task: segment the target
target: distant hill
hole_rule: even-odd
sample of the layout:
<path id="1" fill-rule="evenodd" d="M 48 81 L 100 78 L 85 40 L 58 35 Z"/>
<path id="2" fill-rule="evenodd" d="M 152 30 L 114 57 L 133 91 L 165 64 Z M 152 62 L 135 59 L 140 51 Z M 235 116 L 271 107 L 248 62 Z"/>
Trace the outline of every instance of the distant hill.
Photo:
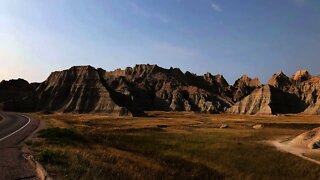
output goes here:
<path id="1" fill-rule="evenodd" d="M 188 72 L 183 73 L 179 68 L 164 69 L 156 65 L 142 64 L 122 70 L 106 71 L 100 68 L 97 69 L 91 66 L 75 66 L 66 70 L 53 72 L 44 82 L 31 84 L 21 79 L 0 82 L 0 102 L 3 110 L 32 112 L 41 111 L 47 112 L 82 113 L 116 113 L 122 115 L 144 116 L 144 111 L 154 110 L 165 111 L 192 111 L 202 113 L 219 113 L 256 114 L 301 113 L 320 114 L 320 77 L 311 75 L 305 70 L 300 70 L 290 78 L 281 72 L 273 75 L 267 85 L 262 85 L 257 77 L 253 79 L 245 75 L 239 78 L 233 85 L 229 85 L 222 75 L 214 75 L 207 73 L 201 76 Z"/>

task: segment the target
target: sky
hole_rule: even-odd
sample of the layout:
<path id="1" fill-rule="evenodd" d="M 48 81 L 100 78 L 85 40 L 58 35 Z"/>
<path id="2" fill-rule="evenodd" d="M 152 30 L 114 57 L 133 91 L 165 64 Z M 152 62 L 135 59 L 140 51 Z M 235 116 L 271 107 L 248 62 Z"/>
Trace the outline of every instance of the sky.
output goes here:
<path id="1" fill-rule="evenodd" d="M 154 64 L 167 68 L 177 67 L 184 71 L 190 71 L 200 75 L 209 72 L 213 74 L 223 74 L 230 84 L 242 75 L 246 74 L 252 77 L 259 77 L 264 84 L 275 73 L 281 71 L 290 76 L 299 69 L 307 69 L 312 74 L 316 75 L 320 74 L 320 0 L 315 0 L 0 0 L 0 80 L 4 79 L 23 78 L 31 82 L 43 82 L 52 71 L 67 69 L 75 65 L 90 65 L 108 70 L 147 63 Z"/>

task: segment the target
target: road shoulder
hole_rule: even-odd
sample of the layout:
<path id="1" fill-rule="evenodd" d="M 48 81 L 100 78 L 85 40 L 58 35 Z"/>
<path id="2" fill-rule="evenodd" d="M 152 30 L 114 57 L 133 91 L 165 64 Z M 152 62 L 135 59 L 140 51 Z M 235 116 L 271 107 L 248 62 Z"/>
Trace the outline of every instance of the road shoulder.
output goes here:
<path id="1" fill-rule="evenodd" d="M 25 127 L 4 139 L 0 145 L 0 155 L 1 159 L 0 166 L 0 179 L 38 179 L 34 169 L 26 158 L 24 152 L 21 150 L 23 149 L 25 140 L 31 135 L 35 132 L 39 125 L 39 120 L 30 119 L 30 122 Z M 21 114 L 12 113 L 8 114 L 14 114 L 18 119 Z"/>

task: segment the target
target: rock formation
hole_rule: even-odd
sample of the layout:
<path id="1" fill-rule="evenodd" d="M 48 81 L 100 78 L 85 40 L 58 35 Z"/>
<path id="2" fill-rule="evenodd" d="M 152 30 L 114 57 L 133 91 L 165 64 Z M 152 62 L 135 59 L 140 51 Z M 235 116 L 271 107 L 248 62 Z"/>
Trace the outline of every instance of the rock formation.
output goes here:
<path id="1" fill-rule="evenodd" d="M 231 107 L 233 101 L 227 96 L 230 87 L 222 75 L 214 76 L 208 73 L 203 76 L 199 76 L 189 73 L 184 73 L 179 69 L 175 68 L 165 69 L 155 65 L 143 65 L 145 64 L 129 68 L 107 72 L 102 69 L 96 69 L 90 66 L 76 66 L 67 70 L 54 72 L 42 83 L 38 84 L 32 83 L 31 87 L 35 88 L 34 93 L 18 101 L 14 100 L 5 104 L 5 110 L 24 111 L 51 111 L 62 112 L 85 113 L 110 113 L 129 114 L 123 110 L 126 108 L 132 115 L 142 115 L 144 111 L 148 110 L 179 111 L 197 111 L 211 113 L 219 113 L 224 112 L 226 108 Z"/>
<path id="2" fill-rule="evenodd" d="M 302 81 L 301 80 L 297 81 L 300 83 L 295 82 L 295 90 L 293 93 L 297 94 L 301 100 L 303 100 L 307 106 L 304 112 L 304 113 L 311 114 L 320 114 L 320 77 L 318 76 L 314 76 L 312 77 L 311 77 Z"/>
<path id="3" fill-rule="evenodd" d="M 320 91 L 320 78 L 315 76 L 311 76 L 308 71 L 304 70 L 299 70 L 290 78 L 282 72 L 277 73 L 272 76 L 268 82 L 268 84 L 259 89 L 257 89 L 251 93 L 251 94 L 235 104 L 234 106 L 230 108 L 227 112 L 233 113 L 248 114 L 267 114 L 290 113 L 300 113 L 319 114 L 320 103 L 319 99 Z"/>
<path id="4" fill-rule="evenodd" d="M 270 106 L 271 102 L 271 93 L 270 86 L 266 86 L 262 87 L 255 90 L 248 96 L 243 99 L 227 110 L 228 113 L 241 114 L 272 114 L 272 110 Z"/>
<path id="5" fill-rule="evenodd" d="M 53 111 L 62 112 L 85 113 L 120 113 L 121 107 L 115 103 L 111 96 L 111 93 L 101 80 L 98 70 L 90 66 L 76 66 L 67 70 L 54 72 L 49 76 L 47 80 L 40 84 L 36 85 L 37 88 L 32 96 L 28 96 L 18 102 L 12 101 L 5 104 L 5 110 L 25 111 Z M 132 113 L 134 115 L 143 113 L 134 110 Z"/>
<path id="6" fill-rule="evenodd" d="M 201 76 L 188 72 L 183 73 L 179 68 L 164 69 L 156 65 L 141 64 L 134 67 L 112 71 L 107 71 L 89 66 L 76 66 L 67 70 L 54 72 L 42 83 L 29 83 L 21 79 L 17 80 L 4 81 L 0 82 L 0 107 L 12 111 L 37 111 L 81 113 L 115 113 L 121 115 L 130 115 L 137 116 L 144 115 L 144 111 L 154 110 L 165 111 L 190 111 L 206 113 L 221 113 L 226 112 L 240 114 L 267 114 L 290 113 L 299 113 L 320 114 L 320 76 L 311 76 L 307 70 L 299 70 L 290 78 L 282 72 L 277 73 L 272 76 L 266 85 L 262 85 L 257 77 L 253 79 L 245 75 L 238 79 L 233 85 L 229 85 L 222 75 L 214 75 L 207 73 Z"/>
<path id="7" fill-rule="evenodd" d="M 36 106 L 36 110 L 44 109 L 51 111 L 69 112 L 88 113 L 112 112 L 121 110 L 119 106 L 113 102 L 110 93 L 107 89 L 102 83 L 98 72 L 96 69 L 90 66 L 74 67 L 68 70 L 53 72 L 46 81 L 40 84 L 36 90 L 37 94 L 39 100 Z"/>
<path id="8" fill-rule="evenodd" d="M 233 86 L 234 87 L 233 96 L 233 100 L 236 102 L 240 101 L 242 99 L 248 95 L 255 89 L 261 87 L 262 85 L 259 79 L 257 78 L 252 79 L 246 75 L 242 75 L 238 80 L 236 80 Z"/>
<path id="9" fill-rule="evenodd" d="M 286 76 L 283 72 L 279 72 L 275 74 L 269 79 L 269 80 L 267 84 L 279 89 L 283 90 L 287 90 L 291 85 L 291 82 L 288 76 Z"/>
<path id="10" fill-rule="evenodd" d="M 170 110 L 177 111 L 197 111 L 209 113 L 217 113 L 224 112 L 226 108 L 231 107 L 232 101 L 228 95 L 230 87 L 229 85 L 222 75 L 218 75 L 214 76 L 209 73 L 202 76 L 198 76 L 189 72 L 183 73 L 180 69 L 176 68 L 165 69 L 155 65 L 142 65 L 137 65 L 132 68 L 126 68 L 124 71 L 119 69 L 111 72 L 105 72 L 103 76 L 109 86 L 118 94 L 122 94 L 132 100 L 132 104 L 136 107 L 140 107 L 145 110 L 161 110 L 166 111 Z"/>
<path id="11" fill-rule="evenodd" d="M 300 82 L 308 80 L 312 78 L 312 77 L 307 70 L 299 70 L 290 78 L 294 81 L 296 81 Z"/>
<path id="12" fill-rule="evenodd" d="M 4 103 L 8 101 L 11 101 L 23 99 L 23 98 L 32 94 L 34 90 L 34 87 L 28 83 L 28 82 L 22 79 L 15 79 L 17 80 L 1 81 L 0 84 L 0 103 Z"/>
<path id="13" fill-rule="evenodd" d="M 315 103 L 313 103 L 306 108 L 303 113 L 308 114 L 320 115 L 320 97 L 319 95 Z"/>

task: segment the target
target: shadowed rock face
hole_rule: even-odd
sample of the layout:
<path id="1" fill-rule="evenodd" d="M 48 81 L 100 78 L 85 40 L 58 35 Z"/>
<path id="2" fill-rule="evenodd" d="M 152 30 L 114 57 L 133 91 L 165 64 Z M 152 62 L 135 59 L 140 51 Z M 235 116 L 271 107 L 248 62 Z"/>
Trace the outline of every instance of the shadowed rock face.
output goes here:
<path id="1" fill-rule="evenodd" d="M 304 70 L 298 70 L 291 78 L 292 85 L 288 91 L 289 93 L 294 94 L 305 103 L 305 106 L 302 106 L 301 109 L 305 109 L 303 113 L 312 114 L 319 114 L 320 104 L 319 100 L 320 92 L 320 77 L 318 76 L 311 76 L 308 71 Z"/>
<path id="2" fill-rule="evenodd" d="M 300 99 L 301 99 L 307 104 L 307 108 L 305 109 L 304 113 L 309 114 L 320 114 L 320 77 L 318 76 L 314 76 L 309 79 L 301 82 L 302 83 L 297 83 L 294 93 L 298 95 Z"/>
<path id="3" fill-rule="evenodd" d="M 135 67 L 122 70 L 119 69 L 111 72 L 105 72 L 103 76 L 106 81 L 106 83 L 116 94 L 123 94 L 124 98 L 129 99 L 132 101 L 133 106 L 140 107 L 145 110 L 162 110 L 167 111 L 171 110 L 176 111 L 197 111 L 209 113 L 215 113 L 224 112 L 226 107 L 230 107 L 233 103 L 228 94 L 230 94 L 230 87 L 226 80 L 220 75 L 213 76 L 209 73 L 202 76 L 198 76 L 189 72 L 184 73 L 179 69 L 175 68 L 165 69 L 155 65 L 136 65 Z"/>
<path id="4" fill-rule="evenodd" d="M 110 112 L 119 111 L 120 107 L 116 104 L 115 104 L 110 96 L 110 93 L 102 83 L 98 72 L 96 69 L 90 66 L 84 66 L 80 67 L 73 67 L 68 70 L 57 72 L 52 73 L 46 81 L 39 85 L 36 91 L 39 100 L 36 107 L 36 110 L 42 110 L 44 106 L 48 111 L 74 112 L 81 113 L 93 113 Z"/>
<path id="5" fill-rule="evenodd" d="M 269 79 L 268 84 L 269 85 L 270 85 L 276 88 L 283 89 L 281 90 L 286 90 L 290 87 L 292 83 L 289 78 L 289 77 L 284 74 L 283 72 L 280 72 L 275 74 Z"/>
<path id="6" fill-rule="evenodd" d="M 249 96 L 238 102 L 232 107 L 227 111 L 231 113 L 250 114 L 256 114 L 261 113 L 265 114 L 292 113 L 298 113 L 319 114 L 320 103 L 319 99 L 320 91 L 320 78 L 315 76 L 311 76 L 306 70 L 299 70 L 290 78 L 282 72 L 273 75 L 268 82 L 268 85 L 263 86 L 263 88 L 254 90 Z"/>
<path id="7" fill-rule="evenodd" d="M 283 91 L 272 86 L 270 86 L 271 94 L 271 101 L 270 105 L 272 112 L 272 114 L 276 114 L 295 113 L 300 113 L 304 111 L 306 107 L 306 105 L 304 101 L 302 101 L 299 97 L 294 94 L 287 92 Z"/>
<path id="8" fill-rule="evenodd" d="M 37 85 L 33 95 L 25 97 L 23 100 L 9 102 L 5 104 L 5 110 L 26 111 L 51 111 L 62 112 L 85 113 L 120 113 L 121 107 L 111 98 L 111 93 L 105 85 L 98 72 L 99 71 L 90 66 L 76 66 L 67 70 L 54 72 L 49 76 L 47 80 L 42 83 Z M 143 114 L 143 112 L 135 111 L 126 114 L 133 114 L 131 115 Z"/>
<path id="9" fill-rule="evenodd" d="M 76 66 L 67 70 L 54 72 L 49 76 L 47 80 L 39 84 L 34 84 L 31 86 L 36 88 L 33 94 L 19 101 L 13 101 L 5 104 L 5 109 L 10 110 L 72 112 L 75 113 L 112 113 L 114 112 L 123 114 L 121 110 L 123 106 L 134 115 L 142 115 L 144 110 L 185 111 L 197 111 L 211 113 L 217 113 L 224 112 L 227 107 L 231 107 L 234 102 L 226 95 L 230 92 L 230 87 L 224 78 L 220 75 L 214 76 L 208 73 L 203 76 L 199 76 L 189 73 L 184 73 L 179 69 L 175 68 L 165 69 L 155 65 L 136 65 L 135 67 L 122 70 L 119 69 L 111 72 L 107 72 L 102 69 L 96 69 L 90 66 Z"/>
<path id="10" fill-rule="evenodd" d="M 152 110 L 171 111 L 191 111 L 207 113 L 220 113 L 224 112 L 240 114 L 267 114 L 290 113 L 300 113 L 319 114 L 320 104 L 320 77 L 310 75 L 306 70 L 300 70 L 290 78 L 281 72 L 273 75 L 266 85 L 262 85 L 257 77 L 252 79 L 245 75 L 238 79 L 231 87 L 222 75 L 214 75 L 207 73 L 201 76 L 188 72 L 184 73 L 178 68 L 165 69 L 155 65 L 143 64 L 127 68 L 123 70 L 119 69 L 109 72 L 89 66 L 76 66 L 67 70 L 54 72 L 44 82 L 30 84 L 23 80 L 1 81 L 0 86 L 0 104 L 5 110 L 16 111 L 48 111 L 82 113 L 116 113 L 120 115 L 131 114 L 135 116 L 144 115 L 144 111 Z"/>
<path id="11" fill-rule="evenodd" d="M 233 96 L 233 100 L 236 102 L 240 101 L 242 99 L 251 93 L 253 90 L 262 86 L 259 79 L 257 78 L 252 79 L 246 75 L 242 75 L 238 80 L 236 80 L 233 86 L 234 87 Z"/>
<path id="12" fill-rule="evenodd" d="M 34 90 L 33 86 L 31 85 L 26 81 L 22 79 L 16 79 L 18 80 L 1 81 L 0 84 L 0 103 L 1 103 L 14 100 L 19 100 L 31 94 Z"/>
<path id="13" fill-rule="evenodd" d="M 243 114 L 269 114 L 290 113 L 299 113 L 304 110 L 299 108 L 305 104 L 298 97 L 293 94 L 288 93 L 274 87 L 270 85 L 266 85 L 255 90 L 248 96 L 239 102 L 237 102 L 234 106 L 226 111 L 230 113 Z"/>

